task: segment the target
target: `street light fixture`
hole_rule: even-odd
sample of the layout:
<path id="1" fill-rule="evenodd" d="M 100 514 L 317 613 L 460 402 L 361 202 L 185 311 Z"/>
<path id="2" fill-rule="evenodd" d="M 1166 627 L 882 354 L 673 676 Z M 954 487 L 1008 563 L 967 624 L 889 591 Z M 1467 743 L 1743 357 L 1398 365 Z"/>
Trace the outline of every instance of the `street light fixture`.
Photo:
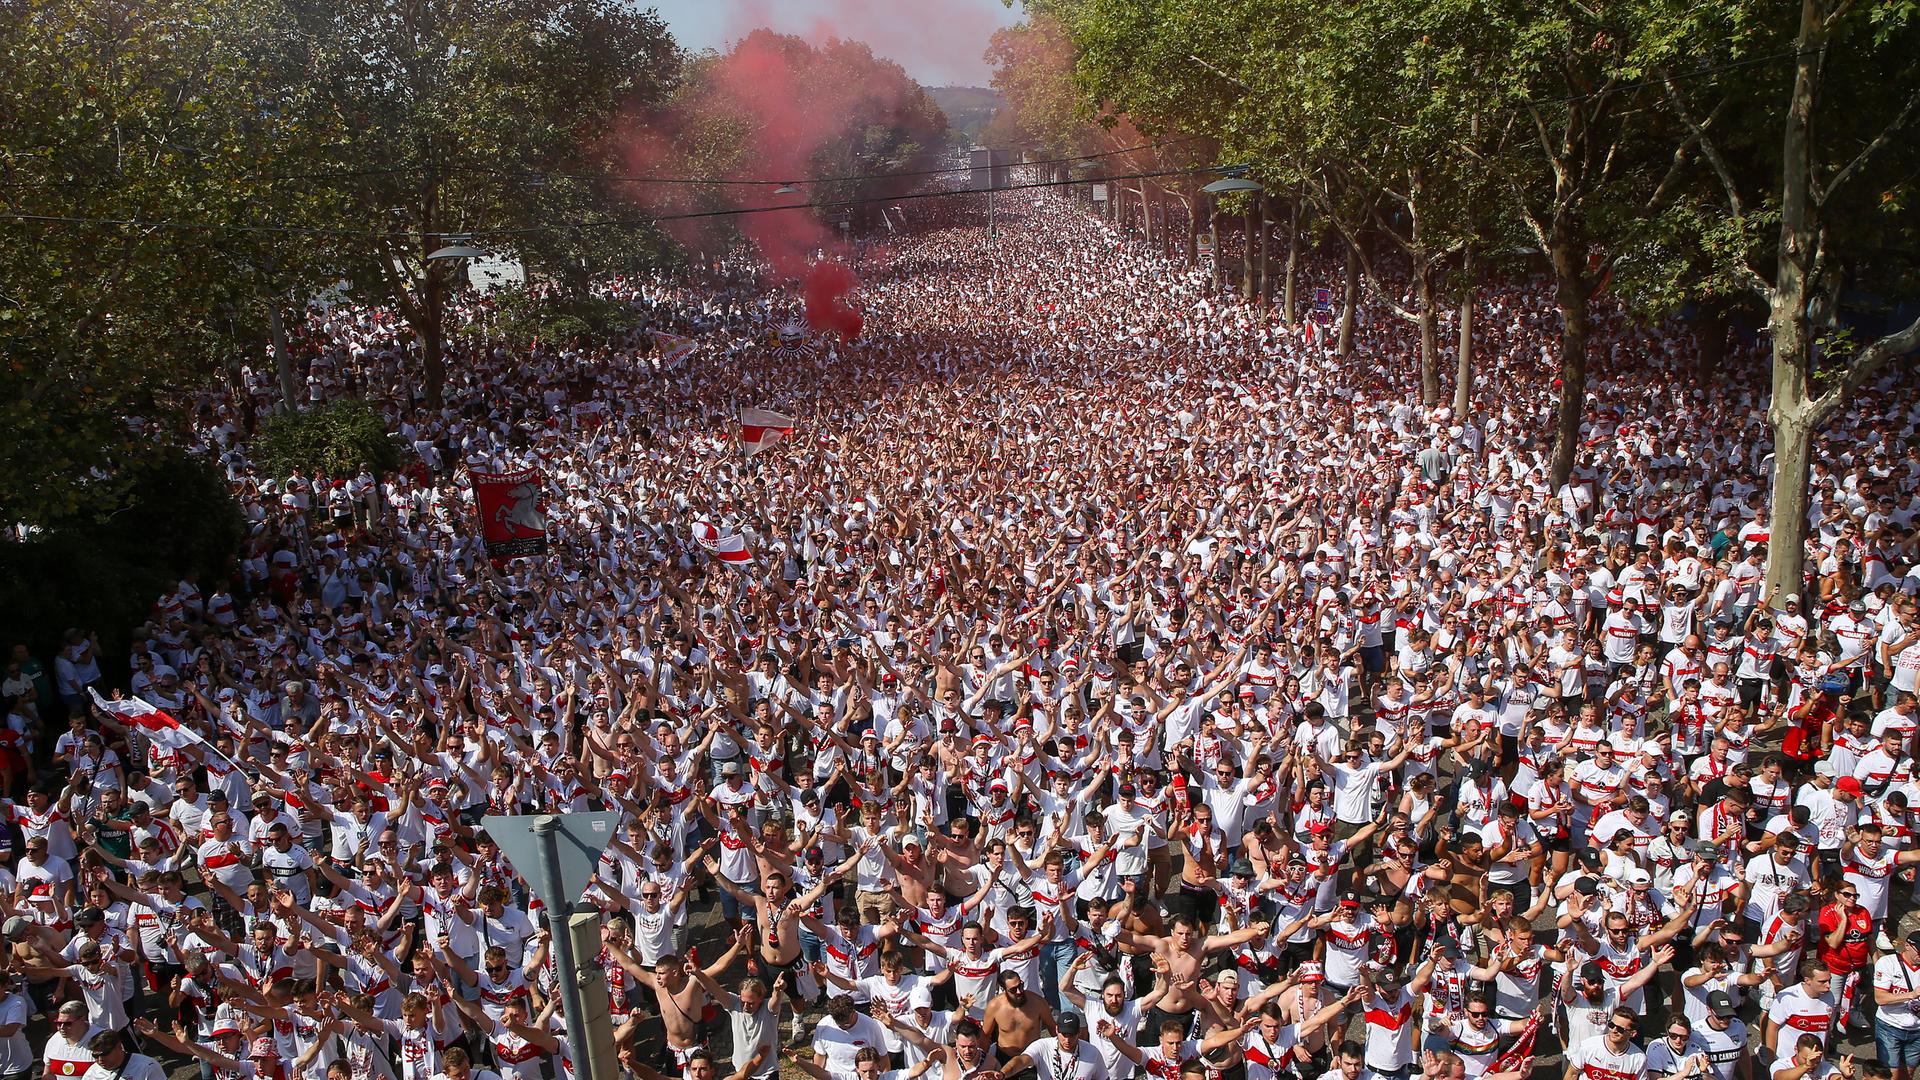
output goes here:
<path id="1" fill-rule="evenodd" d="M 439 248 L 426 256 L 426 261 L 430 262 L 463 259 L 472 259 L 483 258 L 488 254 L 485 250 L 463 243 L 455 243 Z"/>
<path id="2" fill-rule="evenodd" d="M 778 187 L 774 190 L 774 194 L 781 195 L 785 195 L 800 194 L 799 188 L 790 183 L 786 183 Z"/>
<path id="3" fill-rule="evenodd" d="M 1208 183 L 1200 189 L 1204 192 L 1210 194 L 1219 194 L 1237 192 L 1256 192 L 1264 190 L 1264 186 L 1256 181 L 1238 177 L 1230 177 Z"/>

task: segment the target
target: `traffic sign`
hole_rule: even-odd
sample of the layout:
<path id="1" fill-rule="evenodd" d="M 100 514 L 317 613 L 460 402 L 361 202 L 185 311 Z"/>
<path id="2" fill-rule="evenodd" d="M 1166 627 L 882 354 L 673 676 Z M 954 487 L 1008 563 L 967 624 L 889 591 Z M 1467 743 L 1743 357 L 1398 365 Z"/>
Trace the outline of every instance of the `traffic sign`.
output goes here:
<path id="1" fill-rule="evenodd" d="M 620 814 L 612 812 L 587 812 L 552 815 L 484 816 L 481 822 L 531 890 L 553 912 L 569 913 L 586 888 L 602 853 L 615 837 Z M 548 875 L 542 872 L 541 842 L 534 825 L 549 820 L 553 821 L 560 896 L 549 895 Z"/>

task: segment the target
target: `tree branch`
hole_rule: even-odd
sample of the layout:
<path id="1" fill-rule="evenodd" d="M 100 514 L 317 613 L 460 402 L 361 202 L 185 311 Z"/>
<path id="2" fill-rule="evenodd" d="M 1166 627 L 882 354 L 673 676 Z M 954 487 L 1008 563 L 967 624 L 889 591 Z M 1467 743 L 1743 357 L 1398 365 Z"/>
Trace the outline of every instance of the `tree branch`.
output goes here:
<path id="1" fill-rule="evenodd" d="M 1717 144 L 1707 133 L 1707 129 L 1727 105 L 1731 97 L 1723 98 L 1704 122 L 1698 121 L 1684 103 L 1672 77 L 1663 71 L 1662 79 L 1666 94 L 1676 113 L 1692 133 L 1721 183 L 1733 216 L 1737 219 L 1745 218 L 1744 203 L 1729 167 Z"/>
<path id="2" fill-rule="evenodd" d="M 1816 206 L 1824 206 L 1830 196 L 1852 177 L 1869 159 L 1889 142 L 1893 134 L 1903 127 L 1920 104 L 1920 90 L 1910 96 L 1898 116 L 1856 156 L 1836 174 L 1823 192 L 1815 179 L 1810 176 L 1809 181 Z"/>
<path id="3" fill-rule="evenodd" d="M 1883 337 L 1862 349 L 1853 356 L 1837 383 L 1810 404 L 1808 412 L 1811 427 L 1816 430 L 1842 405 L 1892 360 L 1920 349 L 1920 318 L 1916 318 L 1900 331 Z"/>

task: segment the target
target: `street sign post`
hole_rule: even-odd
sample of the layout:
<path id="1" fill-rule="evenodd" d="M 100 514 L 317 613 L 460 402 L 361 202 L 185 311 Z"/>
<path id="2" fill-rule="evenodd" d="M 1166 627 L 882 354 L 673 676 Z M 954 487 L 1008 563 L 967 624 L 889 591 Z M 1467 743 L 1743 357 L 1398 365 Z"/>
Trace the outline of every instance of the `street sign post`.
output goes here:
<path id="1" fill-rule="evenodd" d="M 545 906 L 565 1018 L 567 1037 L 574 1053 L 583 1057 L 575 1074 L 593 1080 L 612 1080 L 619 1075 L 603 983 L 597 963 L 582 970 L 577 940 L 592 941 L 575 922 L 598 922 L 597 911 L 575 916 L 574 907 L 593 875 L 600 856 L 614 837 L 620 814 L 607 812 L 522 816 L 485 816 L 481 824 Z M 597 982 L 598 996 L 588 992 Z M 599 1008 L 589 1008 L 590 996 Z"/>

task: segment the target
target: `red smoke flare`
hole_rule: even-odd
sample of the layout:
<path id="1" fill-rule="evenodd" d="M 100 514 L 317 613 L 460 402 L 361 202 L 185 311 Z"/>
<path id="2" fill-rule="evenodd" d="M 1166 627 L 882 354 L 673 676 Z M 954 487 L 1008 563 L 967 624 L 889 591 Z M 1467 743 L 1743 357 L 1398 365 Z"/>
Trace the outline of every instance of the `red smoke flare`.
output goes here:
<path id="1" fill-rule="evenodd" d="M 863 315 L 846 302 L 846 296 L 860 283 L 853 271 L 839 262 L 823 261 L 814 264 L 807 270 L 803 284 L 806 320 L 810 328 L 819 333 L 833 332 L 839 334 L 844 344 L 858 339 L 864 324 Z"/>

